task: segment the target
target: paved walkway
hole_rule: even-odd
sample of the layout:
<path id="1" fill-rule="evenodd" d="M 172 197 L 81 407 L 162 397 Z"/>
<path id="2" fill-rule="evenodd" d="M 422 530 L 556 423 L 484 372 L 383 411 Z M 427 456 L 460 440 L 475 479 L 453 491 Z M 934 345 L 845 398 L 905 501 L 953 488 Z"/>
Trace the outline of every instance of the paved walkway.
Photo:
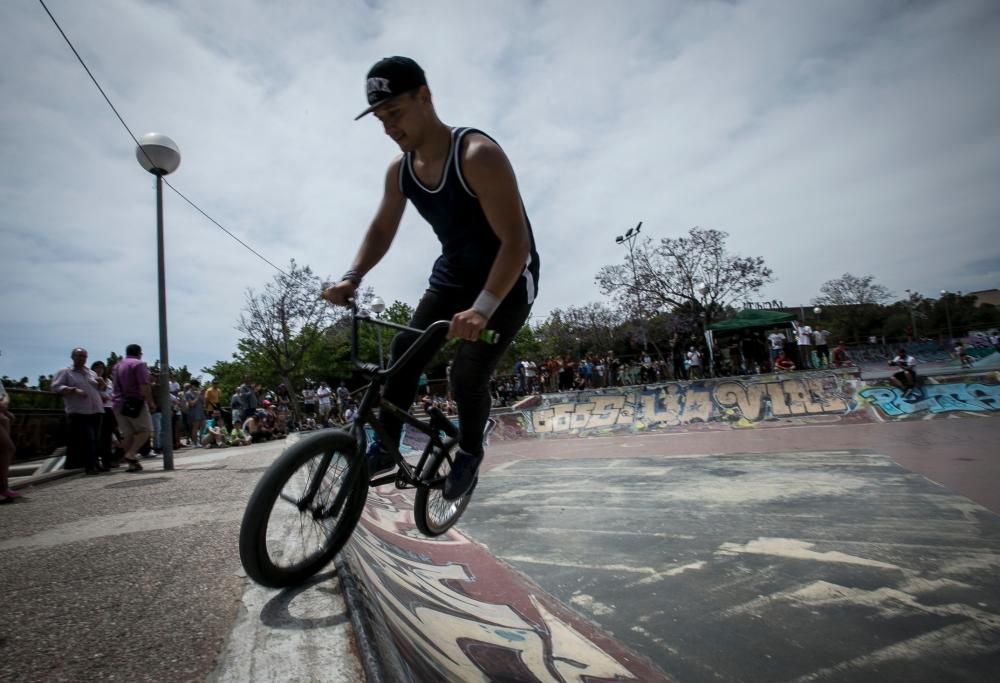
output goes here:
<path id="1" fill-rule="evenodd" d="M 95 477 L 75 476 L 24 489 L 25 499 L 0 506 L 0 603 L 3 607 L 0 648 L 5 681 L 164 681 L 359 680 L 362 676 L 355 654 L 353 636 L 335 576 L 327 575 L 299 591 L 265 591 L 247 582 L 238 558 L 237 539 L 242 510 L 257 479 L 286 444 L 276 442 L 251 447 L 177 453 L 174 472 L 163 472 L 159 459 L 144 459 L 144 472 L 132 475 L 121 470 Z"/>

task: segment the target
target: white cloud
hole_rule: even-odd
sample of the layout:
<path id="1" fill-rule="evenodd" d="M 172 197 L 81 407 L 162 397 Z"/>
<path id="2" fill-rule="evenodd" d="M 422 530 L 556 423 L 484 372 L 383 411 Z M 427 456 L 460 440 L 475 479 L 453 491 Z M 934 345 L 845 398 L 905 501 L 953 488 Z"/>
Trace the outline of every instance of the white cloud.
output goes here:
<path id="1" fill-rule="evenodd" d="M 425 67 L 443 121 L 482 128 L 499 139 L 515 165 L 543 262 L 538 313 L 599 299 L 592 277 L 601 266 L 626 256 L 611 239 L 641 219 L 649 236 L 679 235 L 695 224 L 729 231 L 734 251 L 764 255 L 780 278 L 763 296 L 798 304 L 842 272 L 871 273 L 895 291 L 997 287 L 1000 151 L 1000 101 L 994 79 L 1000 65 L 1000 10 L 989 1 L 957 3 L 849 2 L 412 3 L 117 2 L 85 3 L 51 0 L 49 6 L 135 133 L 162 131 L 178 141 L 184 161 L 169 181 L 279 267 L 294 258 L 322 275 L 337 275 L 347 266 L 376 205 L 385 168 L 397 151 L 373 120 L 351 120 L 364 107 L 363 75 L 373 61 L 388 54 L 410 54 Z M 133 145 L 44 13 L 31 2 L 5 6 L 0 29 L 0 58 L 6 66 L 0 85 L 0 200 L 1 374 L 35 376 L 63 365 L 72 345 L 86 344 L 95 358 L 135 340 L 151 351 L 157 347 L 154 183 L 135 163 Z M 262 286 L 274 272 L 168 191 L 165 198 L 172 363 L 197 368 L 231 355 L 245 288 Z M 431 232 L 411 208 L 390 253 L 368 280 L 387 299 L 417 300 L 437 248 Z"/>

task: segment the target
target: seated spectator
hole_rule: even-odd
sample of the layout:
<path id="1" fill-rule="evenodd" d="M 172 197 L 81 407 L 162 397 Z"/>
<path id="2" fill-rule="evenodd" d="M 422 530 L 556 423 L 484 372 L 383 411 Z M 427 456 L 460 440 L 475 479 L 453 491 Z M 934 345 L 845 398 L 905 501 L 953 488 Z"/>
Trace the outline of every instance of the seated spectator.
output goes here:
<path id="1" fill-rule="evenodd" d="M 839 341 L 832 351 L 831 360 L 832 367 L 838 368 L 853 365 L 853 364 L 847 354 L 844 341 Z"/>
<path id="2" fill-rule="evenodd" d="M 237 422 L 230 432 L 228 438 L 228 442 L 230 446 L 244 446 L 252 444 L 252 439 L 241 427 Z"/>
<path id="3" fill-rule="evenodd" d="M 202 447 L 224 447 L 228 445 L 228 435 L 220 411 L 215 410 L 209 419 L 205 421 L 200 433 L 200 443 Z"/>
<path id="4" fill-rule="evenodd" d="M 265 432 L 269 433 L 271 438 L 277 438 L 286 436 L 287 432 L 284 428 L 284 422 L 279 420 L 276 403 L 266 399 L 261 402 L 261 409 L 257 412 L 263 411 L 263 415 L 261 421 Z"/>
<path id="5" fill-rule="evenodd" d="M 243 422 L 243 429 L 250 437 L 253 443 L 259 443 L 267 440 L 267 435 L 264 430 L 263 421 L 263 417 L 264 413 L 262 409 L 253 413 Z"/>
<path id="6" fill-rule="evenodd" d="M 774 361 L 774 371 L 788 371 L 795 370 L 796 366 L 786 354 L 782 348 L 778 354 Z"/>
<path id="7" fill-rule="evenodd" d="M 960 362 L 962 368 L 970 368 L 973 366 L 974 358 L 968 353 L 965 344 L 959 340 L 954 349 L 955 356 Z"/>
<path id="8" fill-rule="evenodd" d="M 346 410 L 344 412 L 344 419 L 345 423 L 349 424 L 353 422 L 357 415 L 358 411 L 357 406 L 354 401 L 349 399 Z"/>

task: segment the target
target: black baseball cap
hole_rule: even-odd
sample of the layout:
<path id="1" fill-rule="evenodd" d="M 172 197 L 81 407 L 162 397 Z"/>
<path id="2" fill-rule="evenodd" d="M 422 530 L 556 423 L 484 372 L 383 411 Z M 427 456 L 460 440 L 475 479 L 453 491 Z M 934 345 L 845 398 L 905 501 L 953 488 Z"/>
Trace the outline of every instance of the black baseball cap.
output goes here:
<path id="1" fill-rule="evenodd" d="M 396 96 L 412 91 L 423 85 L 427 85 L 425 74 L 421 67 L 412 59 L 400 56 L 394 56 L 381 59 L 368 71 L 366 84 L 367 90 L 367 99 L 370 106 L 354 118 L 357 120 L 370 113 L 376 108 Z"/>

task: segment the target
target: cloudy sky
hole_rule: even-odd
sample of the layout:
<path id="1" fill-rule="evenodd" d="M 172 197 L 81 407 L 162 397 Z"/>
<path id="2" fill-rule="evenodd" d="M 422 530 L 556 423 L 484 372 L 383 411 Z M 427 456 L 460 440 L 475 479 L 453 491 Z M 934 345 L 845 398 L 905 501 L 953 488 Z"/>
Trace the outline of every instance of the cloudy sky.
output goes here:
<path id="1" fill-rule="evenodd" d="M 613 238 L 641 220 L 650 237 L 680 235 L 695 224 L 729 231 L 732 251 L 764 256 L 778 278 L 761 297 L 806 304 L 823 282 L 846 272 L 874 275 L 894 292 L 985 289 L 1000 286 L 1000 5 L 993 0 L 944 2 L 841 0 L 716 2 L 478 1 L 259 1 L 46 0 L 49 7 L 134 132 L 165 132 L 180 145 L 183 161 L 170 181 L 208 213 L 280 267 L 295 259 L 325 277 L 344 272 L 379 200 L 384 169 L 397 150 L 373 119 L 351 120 L 364 106 L 364 74 L 374 60 L 392 54 L 410 55 L 425 67 L 442 121 L 482 128 L 501 141 L 517 172 L 543 263 L 537 313 L 602 299 L 593 279 L 600 266 L 624 260 Z M 138 341 L 152 362 L 158 349 L 154 180 L 136 164 L 132 142 L 36 0 L 7 0 L 0 5 L 0 374 L 35 377 L 68 364 L 71 346 L 85 345 L 94 359 Z M 165 197 L 170 360 L 196 371 L 233 353 L 244 290 L 263 286 L 276 272 L 167 190 Z M 366 280 L 384 299 L 417 302 L 438 247 L 432 233 L 411 208 L 390 254 Z"/>

